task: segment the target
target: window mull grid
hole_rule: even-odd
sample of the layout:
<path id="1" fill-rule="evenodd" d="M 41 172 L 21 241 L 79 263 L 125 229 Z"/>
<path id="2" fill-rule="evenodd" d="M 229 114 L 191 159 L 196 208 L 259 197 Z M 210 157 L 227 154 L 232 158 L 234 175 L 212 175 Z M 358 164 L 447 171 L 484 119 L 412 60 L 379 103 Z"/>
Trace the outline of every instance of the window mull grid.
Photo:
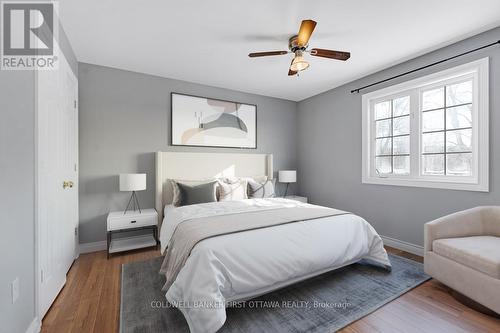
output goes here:
<path id="1" fill-rule="evenodd" d="M 500 40 L 477 48 L 459 54 L 424 66 L 402 73 L 383 80 L 378 81 L 374 83 L 364 86 L 351 90 L 351 94 L 354 93 L 359 93 L 360 91 L 373 86 L 390 81 L 391 80 L 407 75 L 445 62 L 483 49 L 490 47 L 495 46 L 500 44 Z"/>
<path id="2" fill-rule="evenodd" d="M 401 97 L 395 98 L 379 103 L 381 104 L 390 103 L 390 113 L 381 117 L 382 118 L 375 119 L 375 123 L 380 122 L 390 122 L 389 127 L 389 133 L 380 135 L 375 134 L 376 149 L 375 159 L 385 160 L 390 159 L 390 171 L 385 172 L 376 166 L 376 170 L 377 174 L 391 174 L 406 175 L 409 171 L 409 164 L 404 159 L 410 156 L 409 151 L 401 147 L 401 141 L 399 145 L 395 143 L 402 138 L 409 137 L 410 134 L 409 129 L 407 132 L 398 127 L 405 125 L 401 123 L 397 127 L 395 123 L 406 118 L 409 118 L 409 111 L 402 110 L 396 111 L 397 107 L 395 101 L 408 98 L 405 96 Z M 381 144 L 380 153 L 378 148 L 379 142 Z M 384 143 L 385 139 L 388 142 Z M 402 162 L 404 166 L 401 165 Z"/>

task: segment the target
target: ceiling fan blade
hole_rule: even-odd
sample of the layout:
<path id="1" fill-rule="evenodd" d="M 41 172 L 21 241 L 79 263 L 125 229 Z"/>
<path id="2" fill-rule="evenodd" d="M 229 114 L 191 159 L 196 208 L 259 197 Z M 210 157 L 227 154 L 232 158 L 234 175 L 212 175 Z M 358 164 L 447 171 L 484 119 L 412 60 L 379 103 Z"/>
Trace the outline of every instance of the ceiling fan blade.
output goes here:
<path id="1" fill-rule="evenodd" d="M 333 59 L 340 60 L 344 61 L 350 58 L 350 53 L 348 52 L 339 51 L 323 49 L 313 48 L 310 52 L 311 55 L 321 57 Z"/>
<path id="2" fill-rule="evenodd" d="M 248 56 L 253 58 L 254 57 L 272 56 L 279 55 L 283 55 L 288 54 L 288 51 L 270 51 L 268 52 L 257 52 L 248 54 Z"/>
<path id="3" fill-rule="evenodd" d="M 288 76 L 292 76 L 297 74 L 299 72 L 291 70 L 291 65 L 290 65 L 288 73 Z M 292 64 L 293 62 L 293 58 L 291 63 Z"/>
<path id="4" fill-rule="evenodd" d="M 303 20 L 300 27 L 297 39 L 297 44 L 300 46 L 306 46 L 312 34 L 317 23 L 315 21 L 311 20 Z"/>

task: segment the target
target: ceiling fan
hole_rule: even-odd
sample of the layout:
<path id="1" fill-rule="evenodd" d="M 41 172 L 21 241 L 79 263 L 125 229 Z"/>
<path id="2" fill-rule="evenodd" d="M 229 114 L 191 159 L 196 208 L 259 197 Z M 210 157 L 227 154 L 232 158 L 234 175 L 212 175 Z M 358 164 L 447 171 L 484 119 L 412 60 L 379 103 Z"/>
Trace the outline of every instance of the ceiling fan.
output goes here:
<path id="1" fill-rule="evenodd" d="M 300 27 L 298 35 L 292 36 L 289 40 L 289 51 L 274 51 L 250 53 L 248 56 L 252 58 L 257 57 L 283 55 L 290 53 L 294 53 L 294 57 L 289 68 L 288 75 L 291 76 L 298 75 L 299 72 L 308 68 L 309 64 L 304 58 L 304 53 L 308 53 L 313 56 L 321 57 L 345 61 L 350 58 L 350 53 L 348 52 L 339 51 L 315 48 L 308 50 L 308 43 L 311 36 L 317 23 L 312 20 L 303 20 Z"/>

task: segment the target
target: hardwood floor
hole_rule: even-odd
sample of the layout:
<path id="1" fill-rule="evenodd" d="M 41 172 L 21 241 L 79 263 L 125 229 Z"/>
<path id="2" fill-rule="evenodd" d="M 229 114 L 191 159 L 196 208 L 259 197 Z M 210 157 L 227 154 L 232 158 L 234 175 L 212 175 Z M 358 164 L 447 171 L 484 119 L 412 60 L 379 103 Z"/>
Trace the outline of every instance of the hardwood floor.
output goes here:
<path id="1" fill-rule="evenodd" d="M 68 333 L 73 332 L 86 332 L 109 333 L 118 332 L 119 320 L 121 264 L 145 260 L 158 256 L 159 252 L 155 250 L 142 250 L 113 256 L 107 261 L 105 251 L 81 255 L 75 262 L 68 274 L 66 285 L 43 320 L 42 332 Z M 430 280 L 340 331 L 344 333 L 367 333 L 440 332 L 460 333 L 467 332 L 500 332 L 500 320 L 482 314 L 470 309 L 458 302 L 451 296 L 450 289 L 435 280 Z M 423 258 L 395 249 L 387 248 L 389 252 L 421 262 Z"/>

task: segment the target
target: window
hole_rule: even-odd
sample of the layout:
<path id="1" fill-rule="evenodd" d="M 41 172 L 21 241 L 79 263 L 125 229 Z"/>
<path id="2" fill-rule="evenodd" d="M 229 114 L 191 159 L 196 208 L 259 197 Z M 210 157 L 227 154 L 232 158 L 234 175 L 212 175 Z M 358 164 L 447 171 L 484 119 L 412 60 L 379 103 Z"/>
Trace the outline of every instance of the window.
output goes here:
<path id="1" fill-rule="evenodd" d="M 480 60 L 407 82 L 363 95 L 363 183 L 444 188 L 462 190 L 488 191 L 488 150 L 488 58 Z"/>
<path id="2" fill-rule="evenodd" d="M 440 175 L 471 176 L 473 155 L 472 148 L 472 98 L 473 78 L 466 77 L 462 82 L 449 84 L 423 91 L 421 99 L 422 129 L 422 166 L 424 175 Z"/>
<path id="3" fill-rule="evenodd" d="M 375 166 L 378 174 L 393 174 L 408 175 L 410 171 L 410 148 L 409 144 L 410 140 L 410 110 L 409 108 L 410 100 L 409 96 L 404 96 L 374 104 L 375 122 Z"/>

